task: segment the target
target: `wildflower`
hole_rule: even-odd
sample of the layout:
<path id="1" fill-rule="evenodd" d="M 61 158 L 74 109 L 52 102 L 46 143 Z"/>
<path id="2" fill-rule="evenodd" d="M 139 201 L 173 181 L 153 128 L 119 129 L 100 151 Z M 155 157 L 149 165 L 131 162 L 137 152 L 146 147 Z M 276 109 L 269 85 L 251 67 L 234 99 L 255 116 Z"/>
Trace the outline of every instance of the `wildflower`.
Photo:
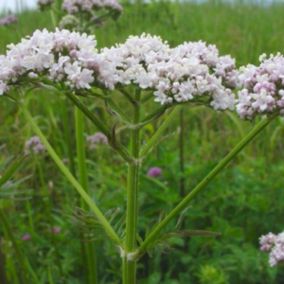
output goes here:
<path id="1" fill-rule="evenodd" d="M 31 235 L 29 233 L 25 233 L 21 238 L 21 240 L 25 241 L 29 241 L 31 239 Z"/>
<path id="2" fill-rule="evenodd" d="M 51 233 L 55 235 L 56 235 L 60 234 L 61 230 L 61 228 L 57 226 L 55 226 L 51 228 Z"/>
<path id="3" fill-rule="evenodd" d="M 147 176 L 155 178 L 161 176 L 162 173 L 162 169 L 158 167 L 152 167 L 148 170 L 147 175 Z"/>
<path id="4" fill-rule="evenodd" d="M 185 43 L 174 48 L 170 48 L 160 37 L 143 34 L 139 36 L 130 36 L 125 43 L 109 48 L 104 48 L 99 52 L 96 48 L 96 40 L 94 36 L 58 29 L 54 32 L 36 31 L 30 38 L 26 38 L 16 45 L 10 45 L 6 56 L 0 56 L 0 95 L 5 93 L 22 79 L 27 78 L 30 84 L 42 79 L 52 82 L 59 82 L 66 88 L 71 88 L 74 92 L 88 90 L 93 87 L 104 87 L 112 90 L 117 86 L 123 87 L 134 83 L 138 88 L 152 90 L 154 101 L 163 104 L 180 103 L 190 101 L 212 107 L 216 110 L 234 109 L 235 99 L 231 89 L 236 85 L 237 72 L 235 68 L 235 60 L 228 56 L 220 56 L 216 47 L 202 42 Z M 270 108 L 271 102 L 266 101 Z M 272 85 L 266 87 L 271 89 Z"/>
<path id="5" fill-rule="evenodd" d="M 34 136 L 27 140 L 25 144 L 24 151 L 26 155 L 33 154 L 40 154 L 44 152 L 45 151 L 45 147 L 44 146 L 41 142 L 39 137 L 38 136 Z"/>
<path id="6" fill-rule="evenodd" d="M 275 235 L 271 233 L 267 233 L 269 234 L 260 237 L 260 247 L 261 245 L 260 249 L 263 251 L 267 251 L 265 252 L 272 250 L 270 249 L 274 246 L 276 238 L 276 235 Z"/>
<path id="7" fill-rule="evenodd" d="M 74 89 L 86 89 L 90 88 L 90 84 L 97 80 L 109 88 L 113 87 L 113 79 L 109 70 L 110 67 L 100 58 L 96 49 L 96 41 L 94 36 L 89 36 L 75 32 L 71 32 L 67 30 L 57 30 L 54 32 L 49 32 L 45 29 L 41 31 L 37 30 L 30 38 L 25 38 L 18 45 L 10 44 L 6 56 L 0 56 L 0 94 L 4 94 L 12 85 L 13 87 L 19 78 L 24 79 L 25 75 L 30 79 L 29 73 L 34 81 L 44 76 L 48 80 L 65 83 L 65 86 Z M 35 75 L 39 75 L 37 79 Z"/>
<path id="8" fill-rule="evenodd" d="M 14 15 L 8 15 L 0 19 L 0 26 L 8 26 L 12 24 L 17 23 L 18 20 L 16 16 Z"/>
<path id="9" fill-rule="evenodd" d="M 150 89 L 154 90 L 154 97 L 155 101 L 163 104 L 179 103 L 189 101 L 199 101 L 218 110 L 233 109 L 235 102 L 234 96 L 230 88 L 234 87 L 236 84 L 237 73 L 235 69 L 235 62 L 230 56 L 220 57 L 217 48 L 212 45 L 207 45 L 203 42 L 190 43 L 192 42 L 185 43 L 174 48 L 170 48 L 166 41 L 164 43 L 160 37 L 143 34 L 140 36 L 130 36 L 124 44 L 120 44 L 111 48 L 106 48 L 102 50 L 101 56 L 108 61 L 115 65 L 115 75 L 117 82 L 123 85 L 135 84 L 142 89 Z M 202 97 L 207 98 L 202 101 Z"/>
<path id="10" fill-rule="evenodd" d="M 92 150 L 96 148 L 98 146 L 96 145 L 103 144 L 108 144 L 108 140 L 106 136 L 102 133 L 101 132 L 97 132 L 96 134 L 89 136 L 87 136 L 87 143 L 88 147 Z"/>
<path id="11" fill-rule="evenodd" d="M 269 263 L 271 267 L 275 266 L 279 263 L 282 263 L 284 260 L 284 233 L 281 233 L 277 235 L 270 233 L 268 234 L 260 237 L 260 249 L 263 251 L 269 252 Z"/>
<path id="12" fill-rule="evenodd" d="M 260 57 L 260 66 L 251 65 L 251 64 L 240 68 L 238 78 L 238 82 L 241 89 L 238 94 L 236 109 L 241 118 L 250 119 L 254 118 L 257 114 L 263 115 L 275 112 L 283 113 L 284 105 L 284 57 L 280 54 L 268 56 L 265 54 Z"/>

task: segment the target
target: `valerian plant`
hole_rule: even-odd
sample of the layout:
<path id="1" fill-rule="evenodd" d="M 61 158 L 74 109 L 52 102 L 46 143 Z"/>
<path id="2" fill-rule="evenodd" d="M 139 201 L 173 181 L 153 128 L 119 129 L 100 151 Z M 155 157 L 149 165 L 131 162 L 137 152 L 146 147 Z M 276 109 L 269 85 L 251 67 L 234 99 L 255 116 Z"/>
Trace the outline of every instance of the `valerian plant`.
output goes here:
<path id="1" fill-rule="evenodd" d="M 159 37 L 146 34 L 139 36 L 130 36 L 125 43 L 97 50 L 95 37 L 66 30 L 57 30 L 53 32 L 45 30 L 35 32 L 31 37 L 25 38 L 18 44 L 9 46 L 6 55 L 0 56 L 0 94 L 9 97 L 13 96 L 35 133 L 41 140 L 46 150 L 63 174 L 90 208 L 120 255 L 122 262 L 122 279 L 124 284 L 136 284 L 136 267 L 139 259 L 153 247 L 162 237 L 162 233 L 170 222 L 179 216 L 197 194 L 204 190 L 207 186 L 249 142 L 275 118 L 282 109 L 281 96 L 283 70 L 277 64 L 281 57 L 269 58 L 267 66 L 241 68 L 240 73 L 235 66 L 235 60 L 229 56 L 220 56 L 217 47 L 201 42 L 187 42 L 173 48 Z M 267 114 L 212 170 L 207 176 L 190 191 L 184 197 L 143 239 L 137 232 L 139 211 L 138 197 L 139 193 L 139 182 L 141 165 L 159 142 L 164 132 L 182 107 L 188 112 L 194 105 L 202 105 L 217 111 L 234 111 L 236 106 L 241 117 L 251 118 L 258 114 Z M 15 99 L 12 90 L 22 90 L 22 93 L 29 92 L 34 88 L 46 88 L 72 102 L 97 128 L 105 136 L 108 143 L 128 166 L 126 197 L 126 226 L 123 234 L 119 234 L 86 190 L 86 185 L 80 178 L 76 179 L 51 145 L 30 114 L 24 96 Z M 83 101 L 84 96 L 105 102 L 106 107 L 112 111 L 115 121 L 112 125 L 103 121 L 97 114 L 93 113 Z M 142 132 L 142 128 L 158 119 L 162 122 L 151 138 L 145 141 Z M 155 105 L 155 109 L 150 115 L 144 116 L 143 110 L 151 103 Z M 120 140 L 121 132 L 117 131 L 119 125 L 128 133 Z M 125 107 L 122 109 L 117 102 L 118 98 L 124 100 Z M 233 92 L 239 90 L 236 99 Z M 274 98 L 273 108 L 271 105 Z"/>

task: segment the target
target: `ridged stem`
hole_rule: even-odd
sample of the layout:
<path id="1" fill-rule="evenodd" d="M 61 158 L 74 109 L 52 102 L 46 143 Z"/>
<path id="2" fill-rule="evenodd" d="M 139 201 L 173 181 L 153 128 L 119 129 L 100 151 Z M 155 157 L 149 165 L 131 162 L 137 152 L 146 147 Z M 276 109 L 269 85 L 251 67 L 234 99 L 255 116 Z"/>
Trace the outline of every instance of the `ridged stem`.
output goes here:
<path id="1" fill-rule="evenodd" d="M 139 172 L 140 163 L 139 159 L 140 141 L 140 131 L 139 127 L 131 130 L 130 137 L 130 153 L 134 159 L 134 163 L 129 163 L 128 167 L 127 190 L 127 202 L 126 225 L 126 230 L 125 251 L 125 255 L 123 259 L 123 284 L 136 284 L 136 261 L 131 258 L 131 254 L 136 250 L 137 221 L 138 209 L 138 194 Z M 136 104 L 134 104 L 133 121 L 132 121 L 134 125 L 139 124 L 140 118 L 140 94 L 138 91 L 135 96 Z"/>

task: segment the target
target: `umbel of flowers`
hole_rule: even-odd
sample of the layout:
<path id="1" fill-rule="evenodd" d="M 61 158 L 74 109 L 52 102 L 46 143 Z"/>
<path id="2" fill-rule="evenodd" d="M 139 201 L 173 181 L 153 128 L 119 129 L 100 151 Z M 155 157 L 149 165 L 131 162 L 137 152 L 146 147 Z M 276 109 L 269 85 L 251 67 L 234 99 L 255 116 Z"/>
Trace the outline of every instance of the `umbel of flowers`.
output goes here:
<path id="1" fill-rule="evenodd" d="M 170 48 L 168 44 L 162 41 L 159 37 L 142 34 L 140 37 L 132 36 L 124 43 L 111 48 L 103 49 L 101 53 L 103 59 L 110 63 L 115 65 L 115 77 L 117 82 L 123 85 L 133 83 L 137 85 L 142 89 L 153 89 L 154 101 L 164 104 L 179 103 L 193 100 L 202 101 L 203 97 L 208 97 L 207 103 L 216 110 L 234 109 L 234 98 L 231 89 L 227 88 L 234 86 L 236 78 L 235 61 L 229 56 L 220 56 L 216 47 L 212 45 L 207 45 L 203 42 L 185 43 L 174 48 Z"/>
<path id="2" fill-rule="evenodd" d="M 283 232 L 279 234 L 268 233 L 267 235 L 261 236 L 260 241 L 260 249 L 265 252 L 269 252 L 269 263 L 271 267 L 275 266 L 280 263 L 283 263 L 284 259 L 284 234 Z"/>
<path id="3" fill-rule="evenodd" d="M 280 54 L 267 56 L 265 53 L 260 58 L 260 66 L 251 65 L 245 66 L 240 68 L 239 77 L 239 83 L 242 88 L 238 93 L 237 107 L 237 111 L 241 117 L 250 119 L 256 117 L 254 116 L 277 112 L 283 113 L 284 105 L 284 57 Z"/>
<path id="4" fill-rule="evenodd" d="M 7 92 L 10 88 L 24 82 L 32 84 L 39 82 L 48 83 L 76 91 L 86 91 L 91 89 L 95 86 L 106 88 L 111 90 L 118 86 L 134 84 L 141 89 L 153 91 L 153 99 L 161 104 L 169 104 L 193 101 L 208 105 L 217 110 L 233 109 L 235 100 L 230 87 L 234 86 L 237 78 L 234 60 L 228 56 L 219 56 L 217 48 L 212 45 L 208 46 L 202 42 L 183 44 L 175 48 L 171 48 L 158 37 L 144 34 L 140 36 L 130 36 L 125 43 L 98 51 L 96 47 L 96 37 L 65 30 L 58 30 L 54 32 L 44 31 L 35 31 L 32 36 L 24 39 L 18 44 L 8 46 L 7 54 L 0 57 L 0 94 Z"/>
<path id="5" fill-rule="evenodd" d="M 159 37 L 146 34 L 139 36 L 130 36 L 124 43 L 100 50 L 97 49 L 95 37 L 66 30 L 57 30 L 53 32 L 37 30 L 31 37 L 25 38 L 18 44 L 9 46 L 6 54 L 0 57 L 0 94 L 5 96 L 11 91 L 20 87 L 24 90 L 30 87 L 46 87 L 65 95 L 69 99 L 95 124 L 110 146 L 116 151 L 128 165 L 126 219 L 126 227 L 123 238 L 117 234 L 111 224 L 82 186 L 70 172 L 56 153 L 32 118 L 25 105 L 20 102 L 23 112 L 50 155 L 61 171 L 89 206 L 109 237 L 119 248 L 123 264 L 123 284 L 136 284 L 136 264 L 140 257 L 153 245 L 167 225 L 187 207 L 189 203 L 266 125 L 275 117 L 282 106 L 276 102 L 274 108 L 265 107 L 270 96 L 278 100 L 280 96 L 282 69 L 276 63 L 272 68 L 269 60 L 264 71 L 262 67 L 249 67 L 238 72 L 235 67 L 235 60 L 229 56 L 220 56 L 216 46 L 200 42 L 187 42 L 175 47 L 171 47 Z M 175 115 L 178 105 L 188 103 L 207 106 L 214 110 L 234 110 L 237 101 L 237 112 L 243 117 L 250 118 L 257 114 L 272 113 L 271 117 L 263 120 L 251 131 L 214 167 L 212 171 L 183 198 L 169 214 L 156 225 L 138 246 L 137 241 L 137 227 L 139 174 L 142 162 L 157 144 L 161 136 Z M 129 134 L 128 148 L 121 144 L 114 129 L 106 125 L 82 103 L 81 96 L 106 100 L 116 114 L 123 118 L 120 122 L 125 124 Z M 163 115 L 165 116 L 155 134 L 145 142 L 141 136 L 141 128 Z M 129 117 L 116 105 L 115 100 L 118 95 L 124 96 L 132 111 Z M 161 106 L 151 115 L 143 117 L 143 106 L 152 101 Z M 249 80 L 245 79 L 244 72 L 248 69 L 252 69 L 248 76 Z M 240 90 L 236 101 L 234 94 L 236 87 Z M 274 75 L 274 68 L 278 71 Z M 253 101 L 259 102 L 256 106 Z"/>

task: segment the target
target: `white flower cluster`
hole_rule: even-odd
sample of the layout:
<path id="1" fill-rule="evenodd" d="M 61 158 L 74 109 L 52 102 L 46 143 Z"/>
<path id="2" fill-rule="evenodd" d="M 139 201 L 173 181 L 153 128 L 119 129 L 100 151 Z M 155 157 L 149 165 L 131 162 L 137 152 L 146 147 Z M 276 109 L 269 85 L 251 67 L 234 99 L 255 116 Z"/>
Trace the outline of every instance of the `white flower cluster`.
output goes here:
<path id="1" fill-rule="evenodd" d="M 41 80 L 42 77 L 56 82 L 60 82 L 74 89 L 88 89 L 95 79 L 99 79 L 99 73 L 105 74 L 107 66 L 103 63 L 96 50 L 96 42 L 95 37 L 66 30 L 57 30 L 53 32 L 44 31 L 37 31 L 29 38 L 25 38 L 18 45 L 11 44 L 8 48 L 6 56 L 0 56 L 0 95 L 8 91 L 10 86 L 27 79 L 30 81 L 35 80 Z M 103 81 L 108 84 L 107 76 Z"/>
<path id="2" fill-rule="evenodd" d="M 72 14 L 76 14 L 80 12 L 86 12 L 90 14 L 92 14 L 94 10 L 106 9 L 118 12 L 120 13 L 122 10 L 122 6 L 116 1 L 118 0 L 64 0 L 63 3 L 63 9 L 67 11 L 67 13 Z"/>
<path id="3" fill-rule="evenodd" d="M 141 89 L 152 89 L 155 97 L 155 101 L 165 104 L 176 102 L 184 102 L 201 98 L 201 96 L 208 98 L 211 105 L 214 109 L 233 109 L 235 101 L 234 96 L 230 88 L 235 86 L 237 75 L 235 68 L 235 61 L 229 56 L 220 57 L 217 48 L 212 45 L 207 45 L 203 42 L 190 43 L 185 43 L 174 48 L 170 48 L 168 44 L 162 41 L 159 37 L 144 34 L 141 36 L 132 36 L 124 43 L 111 48 L 104 48 L 101 53 L 104 59 L 115 65 L 115 76 L 118 83 L 125 85 L 133 83 L 138 85 Z"/>
<path id="4" fill-rule="evenodd" d="M 230 56 L 219 56 L 217 48 L 212 45 L 207 45 L 203 42 L 185 43 L 174 48 L 170 48 L 168 44 L 162 41 L 160 37 L 144 34 L 140 36 L 130 36 L 125 43 L 103 49 L 99 53 L 96 49 L 96 41 L 94 37 L 65 30 L 57 30 L 53 32 L 44 31 L 37 31 L 29 38 L 24 39 L 18 44 L 9 46 L 6 56 L 0 56 L 0 94 L 7 92 L 10 86 L 25 82 L 44 81 L 56 82 L 73 89 L 88 89 L 94 86 L 103 86 L 110 89 L 135 83 L 139 88 L 153 91 L 155 101 L 164 104 L 177 103 L 189 101 L 197 101 L 219 110 L 233 109 L 235 100 L 230 88 L 234 88 L 236 76 L 235 62 Z"/>
<path id="5" fill-rule="evenodd" d="M 283 112 L 284 106 L 284 57 L 280 54 L 274 55 L 276 56 L 270 55 L 268 58 L 265 54 L 260 57 L 260 66 L 250 65 L 240 68 L 239 75 L 239 82 L 241 89 L 238 93 L 237 106 L 237 111 L 240 117 L 250 119 L 259 114 L 268 114 L 276 111 Z"/>
<path id="6" fill-rule="evenodd" d="M 260 248 L 262 251 L 269 252 L 269 263 L 271 267 L 275 266 L 279 263 L 282 263 L 284 260 L 284 232 L 277 235 L 273 234 L 274 233 L 269 233 L 266 235 L 260 237 Z"/>

